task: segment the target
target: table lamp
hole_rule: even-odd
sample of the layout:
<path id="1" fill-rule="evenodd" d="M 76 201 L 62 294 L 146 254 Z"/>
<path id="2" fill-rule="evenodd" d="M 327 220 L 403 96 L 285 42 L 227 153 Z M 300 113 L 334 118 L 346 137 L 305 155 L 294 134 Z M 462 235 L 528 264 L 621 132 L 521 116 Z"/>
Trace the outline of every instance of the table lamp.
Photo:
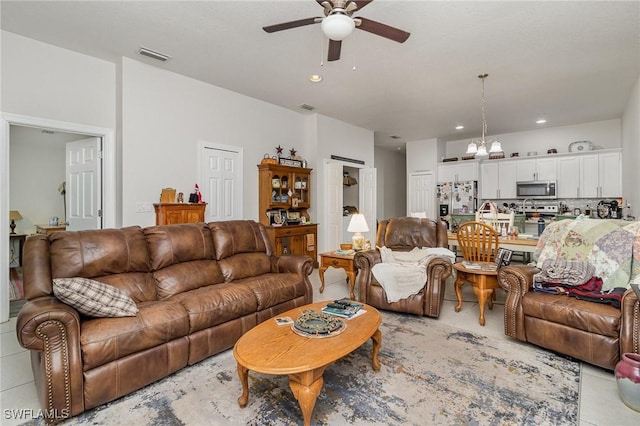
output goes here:
<path id="1" fill-rule="evenodd" d="M 10 234 L 15 234 L 15 226 L 16 228 L 15 220 L 21 220 L 23 219 L 19 211 L 12 211 L 14 210 L 10 211 L 10 217 L 9 217 L 11 221 L 10 226 L 11 231 Z"/>
<path id="2" fill-rule="evenodd" d="M 357 213 L 352 215 L 350 222 L 347 229 L 348 232 L 353 232 L 352 240 L 353 248 L 354 250 L 359 251 L 363 249 L 365 239 L 362 232 L 368 232 L 369 228 L 366 222 L 364 214 Z"/>

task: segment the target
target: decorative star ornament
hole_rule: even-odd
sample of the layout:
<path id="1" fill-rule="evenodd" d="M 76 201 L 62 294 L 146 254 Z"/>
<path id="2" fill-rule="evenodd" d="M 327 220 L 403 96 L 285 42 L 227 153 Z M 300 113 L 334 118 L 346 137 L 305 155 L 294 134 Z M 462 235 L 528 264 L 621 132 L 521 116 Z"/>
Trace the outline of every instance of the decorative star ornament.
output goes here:
<path id="1" fill-rule="evenodd" d="M 294 148 L 291 148 L 290 151 L 290 156 L 291 158 L 295 157 L 295 156 L 297 152 Z"/>
<path id="2" fill-rule="evenodd" d="M 283 148 L 279 145 L 274 149 L 276 149 L 276 153 L 279 155 L 281 155 L 283 151 Z"/>

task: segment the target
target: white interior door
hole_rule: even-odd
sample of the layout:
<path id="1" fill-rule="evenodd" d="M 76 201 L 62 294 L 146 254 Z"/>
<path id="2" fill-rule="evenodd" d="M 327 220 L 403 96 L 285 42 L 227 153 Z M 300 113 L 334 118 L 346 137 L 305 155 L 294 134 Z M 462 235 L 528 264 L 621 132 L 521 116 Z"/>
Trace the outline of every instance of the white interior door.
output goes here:
<path id="1" fill-rule="evenodd" d="M 376 207 L 377 199 L 377 170 L 374 168 L 363 168 L 359 170 L 359 212 L 364 214 L 366 220 L 369 228 L 369 232 L 365 234 L 365 238 L 370 240 L 372 247 L 375 246 L 375 242 L 377 227 L 377 211 Z"/>
<path id="2" fill-rule="evenodd" d="M 342 164 L 335 162 L 326 162 L 325 165 L 324 175 L 326 179 L 324 207 L 325 213 L 325 223 L 322 223 L 322 236 L 324 236 L 323 245 L 321 251 L 336 250 L 343 239 L 342 237 L 343 225 L 343 168 Z"/>
<path id="3" fill-rule="evenodd" d="M 201 152 L 201 179 L 203 183 L 200 188 L 205 202 L 209 203 L 205 211 L 205 222 L 215 221 L 238 220 L 243 218 L 242 207 L 242 155 L 240 149 L 203 146 Z"/>
<path id="4" fill-rule="evenodd" d="M 409 176 L 408 199 L 408 208 L 407 217 L 413 212 L 426 212 L 427 218 L 436 219 L 435 204 L 435 190 L 433 174 L 431 173 L 411 173 Z"/>
<path id="5" fill-rule="evenodd" d="M 73 230 L 102 229 L 102 203 L 101 180 L 102 172 L 101 137 L 96 137 L 66 143 L 66 210 L 67 230 Z"/>

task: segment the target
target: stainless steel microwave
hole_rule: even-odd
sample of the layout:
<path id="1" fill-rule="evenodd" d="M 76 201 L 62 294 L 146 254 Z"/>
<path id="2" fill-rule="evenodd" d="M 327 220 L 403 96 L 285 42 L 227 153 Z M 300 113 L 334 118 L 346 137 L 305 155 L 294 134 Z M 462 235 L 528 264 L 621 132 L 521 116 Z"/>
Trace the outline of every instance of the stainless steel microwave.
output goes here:
<path id="1" fill-rule="evenodd" d="M 554 181 L 521 181 L 516 183 L 517 193 L 517 198 L 551 199 L 557 199 L 557 183 Z"/>

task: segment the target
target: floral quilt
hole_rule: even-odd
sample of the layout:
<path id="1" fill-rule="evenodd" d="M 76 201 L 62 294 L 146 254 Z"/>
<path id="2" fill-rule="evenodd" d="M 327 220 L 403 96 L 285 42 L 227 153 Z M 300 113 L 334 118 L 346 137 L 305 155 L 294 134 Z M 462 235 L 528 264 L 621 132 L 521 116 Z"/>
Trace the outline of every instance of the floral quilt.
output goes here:
<path id="1" fill-rule="evenodd" d="M 618 287 L 629 288 L 629 284 L 633 279 L 640 278 L 640 223 L 612 219 L 608 220 L 583 218 L 578 218 L 574 220 L 563 220 L 549 224 L 538 242 L 534 257 L 540 269 L 546 259 L 559 259 L 586 261 L 595 266 L 595 276 L 602 278 L 603 282 L 602 290 L 606 291 Z"/>

